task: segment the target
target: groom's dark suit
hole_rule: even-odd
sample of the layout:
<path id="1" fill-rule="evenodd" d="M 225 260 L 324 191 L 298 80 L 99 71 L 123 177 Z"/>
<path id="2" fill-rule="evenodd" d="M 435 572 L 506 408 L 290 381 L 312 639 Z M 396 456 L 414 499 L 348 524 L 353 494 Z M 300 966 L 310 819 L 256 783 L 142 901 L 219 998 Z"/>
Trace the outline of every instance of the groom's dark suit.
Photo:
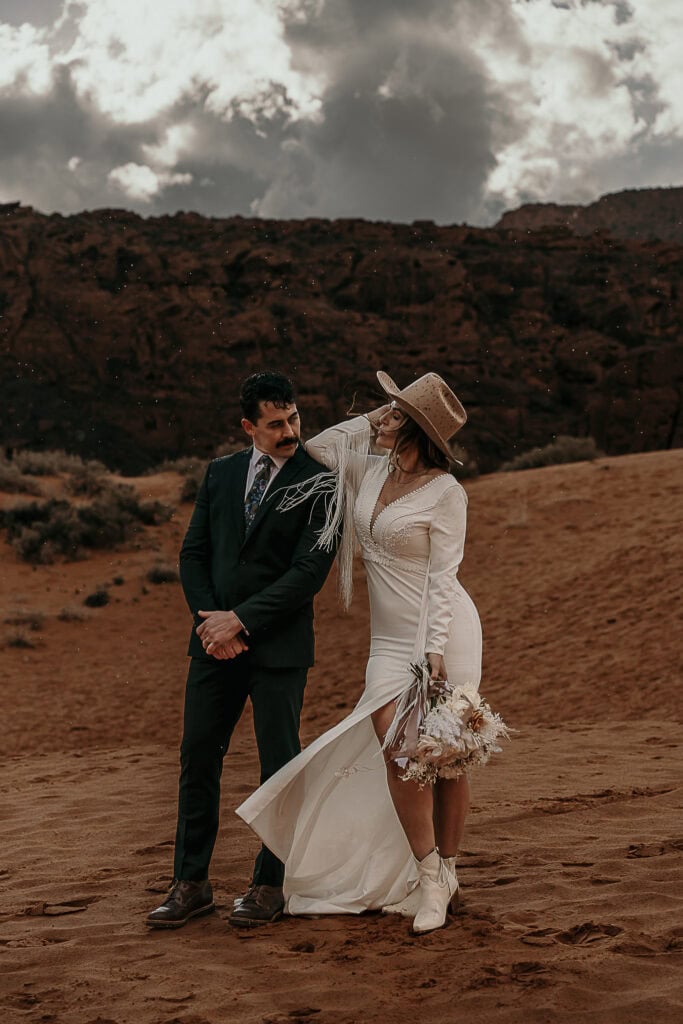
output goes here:
<path id="1" fill-rule="evenodd" d="M 283 488 L 321 473 L 321 467 L 299 447 L 277 473 L 264 497 L 249 530 L 245 532 L 244 509 L 245 489 L 252 449 L 210 462 L 180 554 L 181 579 L 187 601 L 198 626 L 198 610 L 233 610 L 245 626 L 249 650 L 228 661 L 206 656 L 199 638 L 193 629 L 188 650 L 191 660 L 186 691 L 174 876 L 195 881 L 206 879 L 218 827 L 221 770 L 231 735 L 248 697 L 252 700 L 262 783 L 300 751 L 298 729 L 307 671 L 314 661 L 313 598 L 324 583 L 334 557 L 314 547 L 322 519 L 322 501 L 314 505 L 310 499 L 285 512 L 276 510 Z M 284 866 L 264 847 L 255 862 L 254 884 L 281 886 Z"/>

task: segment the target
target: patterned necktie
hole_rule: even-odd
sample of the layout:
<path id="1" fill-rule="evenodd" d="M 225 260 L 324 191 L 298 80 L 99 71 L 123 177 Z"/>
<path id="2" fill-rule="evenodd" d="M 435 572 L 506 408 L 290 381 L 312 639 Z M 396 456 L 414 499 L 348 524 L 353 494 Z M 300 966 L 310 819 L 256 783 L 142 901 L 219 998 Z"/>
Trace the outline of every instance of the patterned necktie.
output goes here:
<path id="1" fill-rule="evenodd" d="M 257 470 L 251 487 L 246 497 L 244 509 L 246 530 L 249 530 L 260 504 L 270 479 L 271 469 L 274 465 L 273 460 L 267 455 L 262 455 L 256 464 Z"/>

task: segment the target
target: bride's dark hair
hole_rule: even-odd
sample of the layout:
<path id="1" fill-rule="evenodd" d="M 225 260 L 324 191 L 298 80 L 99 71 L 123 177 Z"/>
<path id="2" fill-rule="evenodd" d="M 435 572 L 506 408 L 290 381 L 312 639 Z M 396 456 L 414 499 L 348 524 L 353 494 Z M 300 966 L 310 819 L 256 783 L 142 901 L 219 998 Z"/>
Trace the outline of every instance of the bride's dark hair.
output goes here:
<path id="1" fill-rule="evenodd" d="M 428 469 L 436 468 L 446 471 L 450 471 L 450 461 L 443 451 L 435 444 L 413 418 L 406 414 L 406 420 L 396 432 L 396 439 L 392 454 L 394 460 L 400 460 L 400 453 L 413 446 L 417 448 L 419 461 Z"/>

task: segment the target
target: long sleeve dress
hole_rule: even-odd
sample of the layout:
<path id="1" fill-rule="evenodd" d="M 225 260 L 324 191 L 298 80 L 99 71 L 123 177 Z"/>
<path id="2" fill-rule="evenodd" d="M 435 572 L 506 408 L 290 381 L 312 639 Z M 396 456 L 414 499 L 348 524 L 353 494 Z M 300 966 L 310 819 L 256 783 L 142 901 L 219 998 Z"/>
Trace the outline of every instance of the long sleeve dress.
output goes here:
<path id="1" fill-rule="evenodd" d="M 352 453 L 345 456 L 342 467 L 353 494 L 353 521 L 367 576 L 371 617 L 371 643 L 364 690 L 356 707 L 344 720 L 318 738 L 249 797 L 236 811 L 285 864 L 284 892 L 288 914 L 359 913 L 401 900 L 415 884 L 414 859 L 390 798 L 383 756 L 369 715 L 404 692 L 410 681 L 409 664 L 426 652 L 443 654 L 448 681 L 476 695 L 481 675 L 481 627 L 475 605 L 456 578 L 464 547 L 467 499 L 464 490 L 451 475 L 440 475 L 391 503 L 372 519 L 389 467 L 388 457 Z M 306 445 L 308 453 L 331 469 L 338 470 L 342 448 L 353 449 L 361 435 L 369 439 L 369 423 L 363 416 L 325 430 Z"/>

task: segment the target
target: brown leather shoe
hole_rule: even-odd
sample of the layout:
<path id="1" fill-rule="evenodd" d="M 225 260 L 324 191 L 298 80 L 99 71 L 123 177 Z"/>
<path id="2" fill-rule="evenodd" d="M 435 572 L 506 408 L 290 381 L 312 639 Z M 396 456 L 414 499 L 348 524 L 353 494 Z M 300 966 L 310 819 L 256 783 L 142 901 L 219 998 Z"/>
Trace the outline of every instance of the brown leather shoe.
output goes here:
<path id="1" fill-rule="evenodd" d="M 282 916 L 284 908 L 283 889 L 279 887 L 264 885 L 252 885 L 244 896 L 236 900 L 233 910 L 228 920 L 231 925 L 239 927 L 254 927 L 276 921 Z"/>
<path id="2" fill-rule="evenodd" d="M 212 912 L 215 908 L 210 881 L 206 880 L 198 882 L 186 880 L 174 880 L 172 887 L 163 903 L 149 914 L 146 919 L 146 925 L 153 928 L 178 928 L 184 925 L 192 918 Z"/>

